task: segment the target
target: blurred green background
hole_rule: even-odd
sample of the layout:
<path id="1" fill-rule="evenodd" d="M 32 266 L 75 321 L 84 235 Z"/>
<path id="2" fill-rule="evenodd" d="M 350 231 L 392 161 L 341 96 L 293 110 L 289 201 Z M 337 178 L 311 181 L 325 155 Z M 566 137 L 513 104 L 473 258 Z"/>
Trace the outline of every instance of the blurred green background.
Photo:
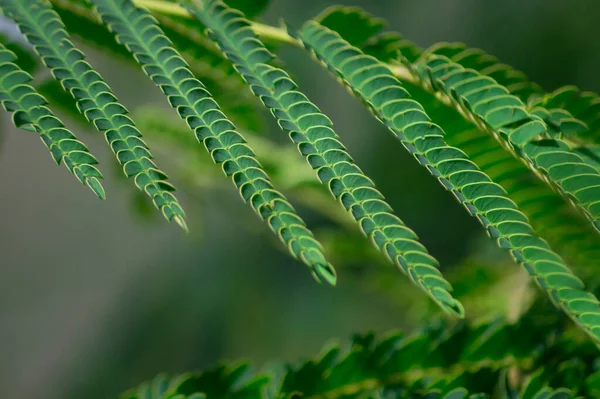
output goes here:
<path id="1" fill-rule="evenodd" d="M 214 186 L 202 179 L 220 172 L 217 167 L 204 162 L 190 176 L 180 173 L 179 156 L 163 149 L 159 138 L 147 136 L 159 164 L 170 175 L 188 215 L 189 235 L 144 210 L 145 203 L 121 177 L 101 135 L 89 129 L 75 129 L 100 160 L 109 200 L 99 203 L 62 168 L 53 166 L 47 150 L 35 135 L 15 130 L 3 112 L 0 127 L 0 207 L 3 215 L 0 231 L 0 396 L 8 398 L 111 398 L 162 371 L 175 373 L 198 369 L 231 359 L 250 359 L 257 366 L 274 359 L 292 360 L 314 354 L 331 338 L 348 339 L 352 333 L 402 328 L 410 331 L 436 309 L 390 265 L 375 261 L 358 244 L 356 228 L 341 228 L 329 217 L 297 202 L 299 211 L 321 240 L 344 249 L 347 257 L 334 256 L 340 279 L 335 289 L 317 285 L 302 265 L 290 259 L 224 178 Z M 391 28 L 424 47 L 439 41 L 459 41 L 481 48 L 521 70 L 549 91 L 569 83 L 600 92 L 600 23 L 600 2 L 547 0 L 516 1 L 448 0 L 346 0 L 346 5 L 357 5 L 388 20 Z M 519 268 L 509 264 L 507 255 L 493 248 L 478 225 L 401 147 L 325 70 L 298 49 L 282 47 L 278 52 L 304 92 L 333 120 L 341 137 L 360 166 L 376 182 L 400 217 L 416 231 L 459 292 L 465 269 L 476 282 L 478 270 L 507 264 L 515 274 Z M 151 106 L 160 108 L 167 120 L 176 117 L 161 94 L 139 70 L 87 47 L 90 59 L 134 116 Z M 282 17 L 296 27 L 336 1 L 316 0 L 274 0 L 263 19 L 274 24 Z M 266 116 L 262 136 L 284 145 L 286 138 Z M 299 155 L 289 152 L 296 174 L 312 174 Z M 13 28 L 5 20 L 1 25 L 4 31 Z"/>

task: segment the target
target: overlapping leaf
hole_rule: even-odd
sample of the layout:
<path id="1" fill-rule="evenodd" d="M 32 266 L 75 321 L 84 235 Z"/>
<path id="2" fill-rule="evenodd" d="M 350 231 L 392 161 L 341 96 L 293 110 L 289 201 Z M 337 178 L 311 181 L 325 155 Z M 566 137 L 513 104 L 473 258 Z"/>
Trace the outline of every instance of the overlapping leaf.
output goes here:
<path id="1" fill-rule="evenodd" d="M 372 57 L 364 55 L 359 49 L 350 45 L 336 33 L 315 22 L 308 22 L 301 33 L 301 38 L 307 47 L 371 108 L 374 113 L 400 140 L 406 149 L 444 185 L 487 229 L 491 237 L 496 239 L 501 247 L 509 250 L 516 261 L 522 265 L 538 284 L 596 342 L 600 342 L 600 302 L 591 294 L 583 290 L 583 284 L 569 269 L 562 258 L 551 250 L 548 244 L 536 234 L 525 216 L 509 198 L 502 187 L 494 183 L 460 150 L 445 143 L 442 129 L 431 121 L 420 104 L 414 101 L 388 68 Z"/>
<path id="2" fill-rule="evenodd" d="M 308 266 L 317 280 L 335 284 L 335 271 L 325 258 L 322 247 L 315 239 L 289 202 L 281 193 L 275 190 L 269 178 L 244 138 L 222 112 L 217 104 L 201 82 L 195 78 L 187 65 L 155 22 L 154 18 L 144 10 L 135 6 L 131 0 L 91 0 L 102 20 L 116 36 L 118 41 L 127 47 L 148 76 L 157 84 L 168 98 L 171 105 L 194 132 L 199 142 L 203 143 L 215 163 L 222 164 L 224 173 L 232 178 L 243 199 L 250 204 L 259 216 L 268 223 L 271 229 L 288 248 L 291 254 Z"/>
<path id="3" fill-rule="evenodd" d="M 441 126 L 445 133 L 445 141 L 452 146 L 457 147 L 466 153 L 473 162 L 496 183 L 500 184 L 506 191 L 509 197 L 528 218 L 537 233 L 549 242 L 550 246 L 564 257 L 568 264 L 574 268 L 582 277 L 593 278 L 587 282 L 593 283 L 596 275 L 595 270 L 600 264 L 600 237 L 592 226 L 568 204 L 563 199 L 560 195 L 539 179 L 521 162 L 500 146 L 495 139 L 486 132 L 476 128 L 468 121 L 464 119 L 456 109 L 442 105 L 434 95 L 417 86 L 406 84 L 413 98 L 421 104 L 433 121 Z"/>
<path id="4" fill-rule="evenodd" d="M 105 193 L 100 181 L 102 175 L 94 165 L 98 163 L 85 145 L 77 139 L 53 113 L 47 106 L 47 101 L 31 86 L 32 77 L 15 63 L 18 58 L 0 42 L 0 101 L 6 110 L 13 113 L 13 121 L 16 127 L 21 128 L 39 133 L 43 142 L 49 149 L 53 158 L 57 164 L 63 162 L 69 171 L 75 175 L 80 182 L 86 185 L 101 199 L 105 199 Z"/>
<path id="5" fill-rule="evenodd" d="M 189 66 L 194 75 L 202 81 L 221 105 L 222 109 L 236 125 L 245 130 L 261 133 L 264 125 L 258 101 L 245 89 L 243 80 L 236 74 L 231 65 L 213 43 L 204 36 L 200 34 L 201 28 L 191 27 L 188 20 L 166 16 L 156 15 L 164 31 Z M 95 16 L 91 8 L 82 0 L 51 0 L 52 4 L 64 23 L 68 32 L 89 45 L 127 62 L 135 61 L 124 47 L 115 42 L 113 36 L 100 22 Z"/>
<path id="6" fill-rule="evenodd" d="M 437 268 L 437 262 L 417 240 L 417 236 L 396 217 L 382 195 L 375 188 L 373 183 L 355 164 L 333 131 L 331 121 L 301 93 L 286 72 L 267 63 L 274 57 L 256 37 L 248 23 L 238 11 L 230 9 L 223 2 L 210 0 L 196 3 L 188 9 L 207 26 L 213 38 L 217 41 L 228 58 L 235 64 L 236 68 L 248 83 L 253 91 L 271 111 L 281 127 L 290 133 L 291 137 L 323 183 L 328 185 L 332 193 L 353 216 L 365 234 L 369 236 L 378 248 L 446 311 L 461 316 L 463 312 L 461 304 L 450 295 L 451 285 L 443 279 Z"/>
<path id="7" fill-rule="evenodd" d="M 460 107 L 474 122 L 478 127 L 487 130 L 518 157 L 528 164 L 531 169 L 537 173 L 568 198 L 588 217 L 596 229 L 600 229 L 600 172 L 586 162 L 571 150 L 568 144 L 557 137 L 551 139 L 546 125 L 540 118 L 529 113 L 520 99 L 508 93 L 507 89 L 499 85 L 496 81 L 473 70 L 468 70 L 444 57 L 428 56 L 417 64 L 422 81 L 432 89 L 445 94 L 448 100 Z"/>
<path id="8" fill-rule="evenodd" d="M 33 46 L 53 75 L 76 100 L 80 111 L 101 131 L 105 132 L 107 140 L 127 176 L 133 179 L 138 188 L 146 192 L 168 220 L 174 220 L 185 229 L 184 213 L 173 194 L 174 188 L 167 181 L 167 176 L 157 168 L 148 149 L 134 123 L 127 115 L 127 111 L 118 101 L 101 77 L 85 60 L 84 54 L 75 48 L 59 17 L 45 0 L 0 0 L 0 8 L 14 20 L 22 32 Z"/>

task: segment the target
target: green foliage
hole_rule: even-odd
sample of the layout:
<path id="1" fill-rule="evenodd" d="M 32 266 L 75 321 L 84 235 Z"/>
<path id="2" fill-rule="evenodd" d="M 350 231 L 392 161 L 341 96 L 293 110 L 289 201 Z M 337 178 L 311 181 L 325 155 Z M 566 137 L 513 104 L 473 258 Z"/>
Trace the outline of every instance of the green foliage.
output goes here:
<path id="1" fill-rule="evenodd" d="M 143 67 L 145 72 L 161 89 L 168 98 L 171 105 L 194 132 L 199 142 L 203 143 L 215 163 L 222 165 L 225 176 L 231 176 L 244 201 L 249 202 L 260 217 L 269 223 L 270 227 L 288 247 L 293 256 L 302 260 L 311 270 L 316 279 L 334 285 L 336 278 L 334 269 L 325 259 L 322 246 L 314 239 L 312 234 L 286 198 L 279 192 L 275 190 L 269 178 L 244 138 L 222 112 L 202 83 L 196 79 L 186 63 L 172 46 L 170 42 L 147 12 L 134 6 L 130 0 L 92 0 L 102 19 L 117 36 L 117 40 L 125 45 Z"/>
<path id="2" fill-rule="evenodd" d="M 107 142 L 115 154 L 127 177 L 132 178 L 139 189 L 146 192 L 168 220 L 174 220 L 185 229 L 184 213 L 173 194 L 174 187 L 167 182 L 167 176 L 157 168 L 147 147 L 133 121 L 126 115 L 128 111 L 119 103 L 109 87 L 100 76 L 85 60 L 85 55 L 74 46 L 59 17 L 45 0 L 35 0 L 31 2 L 27 0 L 2 0 L 0 4 L 2 10 L 16 21 L 22 31 L 53 75 L 77 101 L 78 109 L 100 131 L 105 132 Z"/>
<path id="3" fill-rule="evenodd" d="M 463 309 L 459 302 L 450 295 L 452 288 L 437 269 L 438 263 L 417 240 L 417 236 L 394 214 L 381 193 L 375 189 L 374 184 L 354 163 L 332 128 L 332 122 L 303 94 L 297 90 L 297 86 L 285 71 L 268 64 L 274 57 L 255 36 L 249 24 L 237 10 L 230 9 L 223 2 L 210 0 L 189 9 L 212 33 L 227 57 L 233 62 L 252 90 L 271 111 L 281 128 L 287 131 L 318 176 L 321 182 L 328 185 L 332 194 L 352 215 L 363 231 L 384 254 L 402 270 L 436 302 L 446 311 L 463 317 Z"/>
<path id="4" fill-rule="evenodd" d="M 466 69 L 445 57 L 434 54 L 425 54 L 416 65 L 416 73 L 426 87 L 444 94 L 448 100 L 461 109 L 478 127 L 489 130 L 499 141 L 520 158 L 534 171 L 573 202 L 590 220 L 596 229 L 600 229 L 600 172 L 572 151 L 568 144 L 559 137 L 563 131 L 554 136 L 539 116 L 529 113 L 524 103 L 493 79 L 474 70 Z"/>
<path id="5" fill-rule="evenodd" d="M 468 392 L 477 392 L 481 398 L 508 393 L 505 368 L 518 367 L 529 375 L 517 386 L 521 398 L 545 397 L 542 392 L 563 392 L 574 398 L 576 392 L 585 395 L 593 393 L 592 381 L 583 382 L 581 375 L 569 376 L 563 360 L 575 351 L 561 346 L 554 341 L 559 327 L 554 320 L 540 320 L 532 313 L 529 317 L 513 325 L 500 320 L 473 325 L 462 322 L 452 325 L 442 321 L 432 323 L 417 333 L 406 335 L 398 331 L 379 338 L 372 333 L 355 336 L 346 348 L 337 343 L 326 346 L 320 354 L 313 359 L 289 364 L 270 364 L 258 371 L 245 363 L 219 366 L 202 372 L 170 377 L 161 374 L 152 381 L 126 393 L 123 397 L 128 399 L 189 397 L 195 393 L 211 398 L 401 398 L 460 397 Z M 538 371 L 541 364 L 553 375 Z M 560 389 L 560 384 L 565 384 L 570 390 Z M 514 341 L 515 336 L 521 337 L 518 341 Z"/>
<path id="6" fill-rule="evenodd" d="M 507 196 L 506 192 L 479 169 L 460 149 L 450 146 L 443 141 L 444 131 L 432 122 L 420 104 L 412 99 L 386 66 L 373 57 L 367 56 L 334 32 L 314 22 L 304 26 L 301 37 L 306 46 L 346 84 L 400 140 L 406 149 L 441 182 L 444 187 L 452 192 L 473 216 L 477 217 L 487 230 L 491 238 L 496 239 L 500 247 L 509 250 L 516 261 L 524 266 L 527 271 L 555 302 L 594 339 L 600 342 L 600 302 L 591 294 L 584 291 L 582 282 L 570 271 L 561 257 L 553 252 L 545 241 L 536 235 L 527 218 Z"/>
<path id="7" fill-rule="evenodd" d="M 172 377 L 163 375 L 125 394 L 126 399 L 205 398 L 541 398 L 598 397 L 600 393 L 600 304 L 595 296 L 600 253 L 600 106 L 599 96 L 568 85 L 549 94 L 521 72 L 478 49 L 455 43 L 438 43 L 424 51 L 398 33 L 384 31 L 386 22 L 355 7 L 332 6 L 297 31 L 254 22 L 268 6 L 268 0 L 188 0 L 0 0 L 1 12 L 13 20 L 54 78 L 39 82 L 31 77 L 40 62 L 26 49 L 0 36 L 0 100 L 17 127 L 38 133 L 57 163 L 64 162 L 69 170 L 101 198 L 105 196 L 95 157 L 48 108 L 50 102 L 82 125 L 90 123 L 103 133 L 124 172 L 167 218 L 185 227 L 184 215 L 166 175 L 156 166 L 141 133 L 160 145 L 155 150 L 171 160 L 177 177 L 205 196 L 225 181 L 214 164 L 218 164 L 246 201 L 294 256 L 309 267 L 316 279 L 335 285 L 336 275 L 315 235 L 323 237 L 329 257 L 346 266 L 346 273 L 364 273 L 377 289 L 388 289 L 403 306 L 416 295 L 379 265 L 387 260 L 398 267 L 450 317 L 441 320 L 432 316 L 417 333 L 357 334 L 348 345 L 331 344 L 316 358 L 295 363 L 275 363 L 256 370 L 245 363 L 227 364 L 201 372 Z M 406 149 L 481 224 L 497 246 L 508 251 L 546 295 L 539 298 L 516 272 L 505 269 L 510 260 L 494 259 L 496 253 L 483 244 L 478 256 L 444 271 L 412 230 L 399 218 L 374 183 L 355 163 L 329 119 L 299 88 L 275 54 L 272 45 L 280 42 L 307 49 L 375 115 Z M 154 106 L 134 112 L 140 130 L 104 81 L 74 43 L 70 35 L 118 59 L 141 67 L 180 118 Z M 327 224 L 313 234 L 277 185 L 300 204 L 327 217 Z M 287 146 L 266 136 L 261 112 L 268 111 L 293 142 Z M 545 301 L 547 297 L 576 323 L 568 324 Z M 493 317 L 485 311 L 507 307 L 506 317 Z M 368 272 L 352 270 L 351 263 L 369 264 Z M 417 295 L 418 310 L 425 313 L 428 304 Z M 487 315 L 485 321 L 474 321 L 471 314 Z M 362 137 L 363 143 L 371 145 L 372 137 Z M 582 279 L 593 288 L 586 292 Z M 456 280 L 456 292 L 448 280 Z"/>
<path id="8" fill-rule="evenodd" d="M 80 182 L 86 185 L 101 199 L 105 199 L 105 192 L 99 180 L 102 179 L 102 175 L 94 165 L 98 163 L 87 147 L 76 138 L 52 112 L 47 106 L 47 100 L 36 92 L 31 85 L 32 77 L 18 66 L 16 56 L 0 43 L 0 70 L 2 74 L 0 78 L 0 101 L 6 111 L 13 113 L 13 121 L 16 127 L 39 133 L 43 142 L 49 149 L 53 158 L 57 164 L 63 162 L 70 172 L 74 174 Z"/>

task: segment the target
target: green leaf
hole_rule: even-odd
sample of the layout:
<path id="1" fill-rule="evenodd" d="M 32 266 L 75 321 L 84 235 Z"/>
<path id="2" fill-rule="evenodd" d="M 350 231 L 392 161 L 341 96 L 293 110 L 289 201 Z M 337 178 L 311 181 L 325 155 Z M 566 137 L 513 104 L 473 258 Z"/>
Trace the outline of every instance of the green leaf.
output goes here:
<path id="1" fill-rule="evenodd" d="M 582 91 L 574 86 L 566 86 L 556 90 L 552 93 L 541 95 L 530 100 L 529 105 L 532 108 L 540 106 L 550 110 L 560 110 L 567 111 L 577 121 L 582 122 L 589 131 L 581 134 L 583 139 L 588 139 L 598 144 L 600 143 L 600 96 L 595 93 Z"/>
<path id="2" fill-rule="evenodd" d="M 39 65 L 39 62 L 36 56 L 31 49 L 27 47 L 27 43 L 23 43 L 13 40 L 12 40 L 2 33 L 0 33 L 0 43 L 8 50 L 15 54 L 17 58 L 16 64 L 22 69 L 26 72 L 33 75 Z"/>
<path id="3" fill-rule="evenodd" d="M 271 229 L 288 248 L 293 257 L 305 263 L 318 281 L 335 285 L 336 279 L 335 271 L 325 258 L 322 246 L 314 238 L 285 196 L 274 188 L 269 177 L 256 158 L 255 154 L 244 138 L 222 112 L 204 85 L 194 77 L 187 64 L 181 57 L 147 11 L 137 7 L 129 0 L 91 0 L 102 20 L 116 36 L 118 42 L 126 46 L 146 73 L 160 88 L 167 97 L 170 104 L 195 134 L 198 141 L 203 144 L 215 163 L 221 164 L 225 175 L 231 178 L 244 201 L 250 204 L 257 214 L 268 223 Z"/>
<path id="4" fill-rule="evenodd" d="M 357 48 L 350 45 L 336 33 L 315 22 L 307 22 L 300 35 L 306 47 L 310 50 L 351 89 L 396 136 L 407 150 L 446 188 L 451 191 L 473 216 L 477 217 L 501 248 L 508 249 L 517 263 L 521 264 L 553 301 L 559 305 L 593 340 L 600 343 L 600 302 L 591 294 L 583 290 L 584 285 L 569 269 L 563 259 L 551 250 L 548 244 L 536 234 L 525 215 L 520 211 L 501 186 L 495 183 L 472 162 L 463 151 L 445 143 L 443 130 L 431 121 L 421 105 L 412 99 L 387 67 L 372 57 L 365 55 Z M 580 300 L 586 300 L 585 311 L 579 304 Z"/>
<path id="5" fill-rule="evenodd" d="M 162 28 L 180 54 L 185 59 L 194 75 L 203 81 L 207 88 L 221 105 L 224 112 L 242 129 L 258 133 L 264 132 L 264 121 L 259 109 L 259 102 L 245 89 L 243 80 L 237 75 L 231 65 L 223 56 L 217 47 L 201 33 L 203 28 L 197 24 L 192 24 L 189 19 L 157 15 Z M 64 23 L 68 32 L 89 45 L 120 60 L 135 64 L 135 60 L 124 47 L 115 42 L 114 37 L 94 15 L 93 10 L 81 0 L 50 0 Z"/>
<path id="6" fill-rule="evenodd" d="M 588 164 L 579 156 L 573 152 L 567 143 L 558 138 L 550 138 L 546 124 L 538 117 L 529 113 L 523 102 L 491 78 L 480 74 L 474 70 L 468 70 L 444 57 L 436 56 L 429 56 L 417 63 L 421 79 L 432 89 L 444 94 L 448 100 L 454 103 L 467 115 L 472 115 L 478 127 L 484 129 L 494 136 L 517 156 L 527 163 L 530 168 L 557 189 L 588 217 L 596 229 L 600 229 L 600 172 Z"/>
<path id="7" fill-rule="evenodd" d="M 503 86 L 512 94 L 518 97 L 523 101 L 527 101 L 532 96 L 542 94 L 542 89 L 538 84 L 531 82 L 527 76 L 522 72 L 506 64 L 502 63 L 495 57 L 486 53 L 482 50 L 475 48 L 470 48 L 462 43 L 454 43 L 442 42 L 434 45 L 426 50 L 424 57 L 433 54 L 446 57 L 452 61 L 462 66 L 466 69 L 472 69 L 477 71 L 483 75 L 490 77 Z M 415 60 L 409 60 L 411 63 Z"/>
<path id="8" fill-rule="evenodd" d="M 464 312 L 461 304 L 449 294 L 452 288 L 437 269 L 438 263 L 417 240 L 417 236 L 395 215 L 381 193 L 375 189 L 374 184 L 354 163 L 332 128 L 332 122 L 303 94 L 297 90 L 297 86 L 285 71 L 268 64 L 274 57 L 264 46 L 255 35 L 241 13 L 228 7 L 220 1 L 208 0 L 188 8 L 209 30 L 224 52 L 251 87 L 253 91 L 271 111 L 281 127 L 288 132 L 323 184 L 327 184 L 333 196 L 350 212 L 365 234 L 371 238 L 375 246 L 397 265 L 445 311 L 462 317 Z"/>
<path id="9" fill-rule="evenodd" d="M 499 146 L 496 140 L 485 131 L 473 127 L 471 123 L 463 118 L 457 110 L 440 103 L 434 95 L 417 86 L 406 84 L 412 95 L 425 109 L 432 120 L 443 128 L 446 142 L 452 146 L 457 147 L 466 153 L 473 162 L 496 183 L 502 186 L 510 198 L 528 218 L 532 226 L 539 235 L 548 241 L 551 247 L 564 257 L 568 264 L 590 283 L 598 283 L 598 276 L 595 271 L 600 264 L 600 237 L 592 226 L 564 200 L 559 194 L 538 178 L 521 162 Z"/>
<path id="10" fill-rule="evenodd" d="M 386 21 L 370 14 L 359 7 L 333 6 L 320 13 L 315 19 L 320 24 L 336 32 L 352 45 L 357 47 L 367 54 L 372 56 L 383 62 L 390 62 L 398 59 L 398 53 L 412 62 L 420 56 L 422 51 L 417 45 L 407 40 L 397 32 L 381 32 L 387 25 Z"/>
<path id="11" fill-rule="evenodd" d="M 0 101 L 6 110 L 13 113 L 13 121 L 16 127 L 34 131 L 39 133 L 42 140 L 50 151 L 53 158 L 57 164 L 63 162 L 69 171 L 75 175 L 80 182 L 86 185 L 101 199 L 105 199 L 105 193 L 100 181 L 103 177 L 99 170 L 94 165 L 98 163 L 85 145 L 77 139 L 53 113 L 47 106 L 47 101 L 31 85 L 33 79 L 30 75 L 15 64 L 17 57 L 0 43 Z"/>
<path id="12" fill-rule="evenodd" d="M 182 228 L 187 229 L 184 220 L 184 213 L 173 194 L 174 187 L 167 182 L 167 176 L 157 168 L 147 147 L 133 121 L 125 114 L 129 113 L 117 100 L 110 88 L 85 60 L 83 53 L 75 48 L 58 15 L 45 0 L 0 0 L 0 5 L 5 13 L 13 18 L 29 41 L 33 45 L 47 67 L 51 70 L 53 75 L 76 100 L 80 112 L 101 131 L 105 132 L 107 140 L 127 176 L 133 179 L 137 187 L 151 197 L 156 207 L 161 210 L 167 221 L 175 220 Z"/>

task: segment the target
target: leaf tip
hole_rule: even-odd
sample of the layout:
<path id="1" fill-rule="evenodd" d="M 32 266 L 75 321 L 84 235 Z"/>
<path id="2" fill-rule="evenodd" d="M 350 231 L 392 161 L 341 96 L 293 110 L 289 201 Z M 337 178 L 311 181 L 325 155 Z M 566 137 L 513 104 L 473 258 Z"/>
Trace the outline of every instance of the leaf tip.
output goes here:
<path id="1" fill-rule="evenodd" d="M 178 216 L 174 216 L 172 220 L 176 222 L 186 233 L 189 233 L 189 230 L 185 221 L 181 216 L 177 215 Z"/>
<path id="2" fill-rule="evenodd" d="M 324 264 L 315 264 L 313 267 L 313 273 L 316 280 L 320 282 L 325 282 L 332 286 L 335 286 L 337 282 L 337 275 L 332 265 L 328 263 Z"/>
<path id="3" fill-rule="evenodd" d="M 93 177 L 91 178 L 86 179 L 86 185 L 97 195 L 99 199 L 104 200 L 106 199 L 106 194 L 104 189 L 100 182 L 97 178 Z"/>

